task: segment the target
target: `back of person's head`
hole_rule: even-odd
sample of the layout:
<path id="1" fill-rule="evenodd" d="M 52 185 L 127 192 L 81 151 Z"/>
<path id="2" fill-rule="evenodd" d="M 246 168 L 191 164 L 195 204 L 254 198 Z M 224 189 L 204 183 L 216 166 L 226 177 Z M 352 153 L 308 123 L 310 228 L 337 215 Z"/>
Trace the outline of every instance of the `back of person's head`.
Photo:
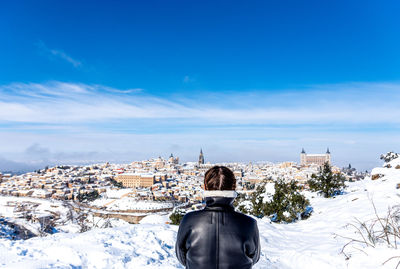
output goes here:
<path id="1" fill-rule="evenodd" d="M 211 168 L 205 173 L 204 182 L 204 189 L 207 190 L 235 190 L 236 186 L 236 180 L 234 175 L 232 171 L 228 168 L 224 166 L 215 166 Z"/>

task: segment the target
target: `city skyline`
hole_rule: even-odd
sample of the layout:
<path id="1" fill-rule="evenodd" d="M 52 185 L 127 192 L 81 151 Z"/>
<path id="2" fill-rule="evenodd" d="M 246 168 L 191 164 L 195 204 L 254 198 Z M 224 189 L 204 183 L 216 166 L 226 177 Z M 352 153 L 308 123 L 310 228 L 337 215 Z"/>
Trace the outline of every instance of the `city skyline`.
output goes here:
<path id="1" fill-rule="evenodd" d="M 377 1 L 336 1 L 332 3 L 313 1 L 306 6 L 296 1 L 271 3 L 255 0 L 245 5 L 238 1 L 172 1 L 120 2 L 111 4 L 103 1 L 68 2 L 38 1 L 3 2 L 0 12 L 0 27 L 5 42 L 0 42 L 0 171 L 41 168 L 45 165 L 105 161 L 125 163 L 173 153 L 183 162 L 198 160 L 198 151 L 202 147 L 206 160 L 212 163 L 227 162 L 269 161 L 274 162 L 299 161 L 298 155 L 303 147 L 310 153 L 324 153 L 327 146 L 332 150 L 332 162 L 340 167 L 350 164 L 360 170 L 368 170 L 380 164 L 379 155 L 389 151 L 399 151 L 400 56 L 396 9 L 400 4 L 392 0 L 387 6 Z"/>

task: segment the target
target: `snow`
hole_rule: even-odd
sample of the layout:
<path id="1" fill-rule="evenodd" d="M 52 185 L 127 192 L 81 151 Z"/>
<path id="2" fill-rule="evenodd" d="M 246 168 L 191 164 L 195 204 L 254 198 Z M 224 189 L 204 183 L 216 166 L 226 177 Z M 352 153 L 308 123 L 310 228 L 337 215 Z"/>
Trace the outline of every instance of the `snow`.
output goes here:
<path id="1" fill-rule="evenodd" d="M 165 209 L 172 208 L 173 204 L 169 202 L 158 202 L 143 200 L 139 200 L 136 198 L 129 197 L 130 193 L 132 193 L 133 189 L 107 189 L 107 191 L 101 195 L 101 198 L 97 199 L 90 203 L 93 206 L 100 207 L 104 207 L 108 210 L 118 211 L 121 210 L 144 210 Z"/>
<path id="2" fill-rule="evenodd" d="M 400 181 L 400 169 L 395 169 L 395 164 L 390 168 L 376 169 L 385 176 L 376 180 L 366 179 L 362 181 L 349 183 L 345 194 L 328 199 L 319 196 L 314 193 L 306 192 L 314 211 L 310 218 L 290 224 L 271 223 L 267 218 L 257 219 L 260 233 L 262 253 L 259 262 L 253 267 L 257 269 L 266 268 L 286 269 L 295 268 L 340 268 L 359 269 L 394 268 L 399 260 L 395 259 L 382 264 L 392 256 L 400 256 L 400 251 L 380 243 L 374 248 L 358 243 L 351 244 L 344 250 L 349 257 L 348 261 L 341 252 L 344 245 L 351 240 L 342 237 L 358 238 L 356 232 L 347 224 L 355 222 L 355 217 L 361 221 L 367 221 L 375 217 L 372 200 L 380 216 L 385 216 L 388 207 L 400 204 L 400 190 L 395 188 Z M 37 237 L 26 240 L 16 240 L 0 239 L 0 267 L 11 268 L 183 268 L 176 259 L 174 247 L 178 226 L 165 224 L 168 219 L 168 214 L 163 215 L 159 214 L 145 217 L 140 224 L 132 225 L 121 223 L 120 227 L 92 230 L 81 234 L 59 233 L 42 238 Z"/>
<path id="3" fill-rule="evenodd" d="M 262 195 L 263 199 L 263 203 L 271 202 L 275 193 L 275 183 L 269 182 L 265 185 L 265 191 Z"/>
<path id="4" fill-rule="evenodd" d="M 12 239 L 12 235 L 13 235 L 15 230 L 8 225 L 4 224 L 1 218 L 0 221 L 0 237 L 3 238 Z"/>
<path id="5" fill-rule="evenodd" d="M 152 214 L 154 215 L 149 215 L 143 218 L 139 223 L 142 224 L 165 224 L 166 222 L 170 222 L 169 215 L 169 214 L 160 215 Z"/>
<path id="6" fill-rule="evenodd" d="M 0 268 L 22 268 L 26 269 L 33 268 L 114 268 L 184 268 L 179 266 L 174 253 L 174 246 L 177 229 L 177 226 L 165 225 L 142 224 L 140 225 L 126 225 L 118 228 L 96 229 L 80 234 L 56 234 L 48 237 L 40 238 L 34 238 L 23 241 L 0 240 Z"/>
<path id="7" fill-rule="evenodd" d="M 114 199 L 122 198 L 121 197 L 130 193 L 133 192 L 133 189 L 129 188 L 126 188 L 122 189 L 107 189 L 105 193 L 104 193 L 101 195 L 107 198 Z"/>
<path id="8" fill-rule="evenodd" d="M 289 218 L 291 214 L 289 212 L 285 211 L 283 213 L 284 217 Z"/>
<path id="9" fill-rule="evenodd" d="M 0 218 L 2 217 L 9 222 L 11 222 L 22 226 L 34 234 L 39 234 L 40 228 L 41 227 L 39 222 L 34 223 L 23 218 L 18 218 L 18 215 L 23 214 L 23 212 L 19 212 L 15 210 L 15 205 L 24 205 L 25 207 L 30 209 L 32 214 L 36 217 L 44 216 L 48 216 L 52 214 L 60 215 L 60 222 L 65 221 L 68 212 L 68 208 L 64 205 L 62 201 L 40 199 L 36 198 L 24 197 L 4 196 L 0 196 Z M 72 231 L 77 231 L 79 227 L 74 227 L 70 225 L 65 229 Z M 64 229 L 61 226 L 57 228 Z"/>
<path id="10" fill-rule="evenodd" d="M 158 202 L 142 200 L 138 200 L 137 198 L 123 197 L 119 199 L 102 199 L 104 198 L 97 199 L 90 204 L 99 207 L 105 207 L 109 210 L 116 210 L 114 211 L 123 210 L 150 210 L 159 209 L 172 208 L 173 204 L 169 202 Z"/>
<path id="11" fill-rule="evenodd" d="M 250 212 L 252 210 L 253 206 L 251 202 L 247 200 L 243 201 L 238 205 L 243 206 L 244 209 L 248 212 Z"/>

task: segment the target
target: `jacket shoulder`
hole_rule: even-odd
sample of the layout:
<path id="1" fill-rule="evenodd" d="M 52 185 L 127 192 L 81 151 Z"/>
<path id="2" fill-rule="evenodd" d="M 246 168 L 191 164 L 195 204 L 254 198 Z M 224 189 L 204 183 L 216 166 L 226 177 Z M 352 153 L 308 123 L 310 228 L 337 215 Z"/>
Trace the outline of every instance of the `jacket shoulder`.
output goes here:
<path id="1" fill-rule="evenodd" d="M 234 218 L 235 218 L 240 221 L 240 222 L 245 223 L 248 225 L 257 226 L 257 222 L 254 218 L 240 212 L 234 211 L 233 214 Z"/>
<path id="2" fill-rule="evenodd" d="M 191 211 L 185 214 L 182 220 L 182 222 L 187 223 L 193 222 L 197 220 L 201 215 L 204 215 L 204 211 L 202 210 L 199 210 L 195 211 Z"/>
<path id="3" fill-rule="evenodd" d="M 187 224 L 192 223 L 197 223 L 199 219 L 200 218 L 210 215 L 210 211 L 200 210 L 196 210 L 198 211 L 192 211 L 185 214 L 181 222 Z M 257 220 L 245 214 L 236 211 L 232 211 L 228 214 L 239 222 L 250 226 L 256 226 L 257 224 Z"/>

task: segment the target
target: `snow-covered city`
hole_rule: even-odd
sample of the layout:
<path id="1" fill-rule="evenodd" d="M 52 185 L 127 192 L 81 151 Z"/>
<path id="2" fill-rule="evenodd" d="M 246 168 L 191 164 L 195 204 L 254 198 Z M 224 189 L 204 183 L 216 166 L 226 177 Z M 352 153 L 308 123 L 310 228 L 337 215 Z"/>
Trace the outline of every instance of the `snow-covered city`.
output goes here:
<path id="1" fill-rule="evenodd" d="M 293 0 L 282 1 L 194 0 L 56 0 L 2 0 L 0 7 L 0 269 L 334 269 L 400 269 L 400 42 L 399 19 L 400 1 L 391 0 L 345 1 Z"/>
<path id="2" fill-rule="evenodd" d="M 69 166 L 54 167 L 43 170 L 16 176 L 1 176 L 2 194 L 0 198 L 0 245 L 1 249 L 0 266 L 6 268 L 183 268 L 175 258 L 174 247 L 178 226 L 172 224 L 170 216 L 178 208 L 187 212 L 203 208 L 202 179 L 204 171 L 215 164 L 205 163 L 202 152 L 198 162 L 180 164 L 171 154 L 170 159 L 158 158 L 121 165 L 107 163 L 81 167 Z M 312 214 L 306 219 L 299 218 L 291 223 L 276 223 L 268 215 L 257 219 L 261 240 L 261 258 L 256 268 L 391 268 L 398 263 L 396 237 L 390 238 L 390 245 L 384 240 L 371 238 L 369 232 L 380 233 L 381 225 L 369 226 L 373 219 L 387 220 L 388 214 L 395 214 L 394 220 L 398 221 L 400 212 L 398 207 L 400 182 L 400 159 L 396 153 L 390 153 L 380 156 L 385 165 L 372 170 L 371 174 L 359 173 L 355 169 L 332 167 L 333 173 L 344 175 L 346 179 L 344 191 L 328 199 L 310 190 L 307 181 L 313 174 L 318 174 L 321 164 L 314 163 L 316 155 L 300 153 L 300 162 L 243 164 L 237 163 L 224 163 L 234 171 L 238 181 L 237 193 L 249 195 L 265 182 L 264 197 L 274 193 L 273 183 L 279 178 L 289 181 L 294 180 L 310 203 Z M 152 175 L 154 182 L 148 186 L 140 186 L 140 178 L 132 178 L 133 182 L 119 180 L 120 175 Z M 97 192 L 96 197 L 88 195 L 80 200 L 75 197 Z M 320 154 L 321 161 L 329 160 L 328 154 Z M 123 185 L 136 182 L 139 186 L 128 188 Z"/>

